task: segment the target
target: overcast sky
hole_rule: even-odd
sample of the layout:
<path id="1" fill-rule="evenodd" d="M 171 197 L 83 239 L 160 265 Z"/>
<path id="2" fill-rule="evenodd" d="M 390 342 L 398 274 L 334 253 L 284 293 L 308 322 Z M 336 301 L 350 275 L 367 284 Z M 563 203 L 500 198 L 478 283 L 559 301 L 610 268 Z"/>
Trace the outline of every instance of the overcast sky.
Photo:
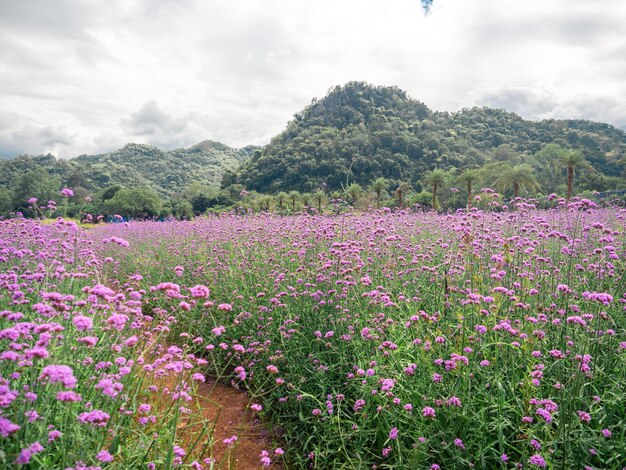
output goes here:
<path id="1" fill-rule="evenodd" d="M 129 142 L 142 142 L 165 148 L 188 146 L 209 138 L 235 147 L 265 143 L 314 97 L 322 98 L 330 87 L 355 80 L 381 85 L 397 85 L 435 110 L 453 111 L 476 105 L 503 108 L 529 118 L 582 118 L 607 122 L 626 130 L 626 0 L 435 0 L 427 16 L 418 0 L 0 0 L 0 155 L 52 153 L 62 158 L 114 150 Z"/>

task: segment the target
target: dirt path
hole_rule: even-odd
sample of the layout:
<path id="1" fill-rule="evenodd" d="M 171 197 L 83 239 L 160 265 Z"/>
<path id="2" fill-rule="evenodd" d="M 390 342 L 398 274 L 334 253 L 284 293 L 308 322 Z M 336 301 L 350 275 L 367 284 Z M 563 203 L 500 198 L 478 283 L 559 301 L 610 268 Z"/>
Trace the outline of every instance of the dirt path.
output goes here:
<path id="1" fill-rule="evenodd" d="M 273 454 L 278 436 L 269 432 L 253 411 L 249 409 L 250 397 L 244 392 L 223 384 L 207 380 L 207 383 L 199 383 L 193 400 L 184 405 L 191 411 L 181 416 L 177 429 L 178 445 L 187 450 L 191 449 L 187 462 L 198 460 L 203 464 L 203 468 L 210 468 L 201 461 L 211 457 L 215 460 L 215 469 L 248 470 L 266 468 L 278 470 L 284 467 L 276 462 Z M 158 378 L 154 377 L 153 384 L 162 392 L 175 389 L 179 379 L 174 374 Z M 272 463 L 269 467 L 262 467 L 259 456 L 264 449 L 269 452 Z M 157 409 L 164 403 L 159 403 L 159 397 L 165 397 L 166 393 L 156 393 L 153 404 Z M 223 441 L 235 435 L 238 437 L 234 444 L 230 449 Z M 198 436 L 205 432 L 197 443 Z M 205 448 L 205 454 L 201 455 Z"/>

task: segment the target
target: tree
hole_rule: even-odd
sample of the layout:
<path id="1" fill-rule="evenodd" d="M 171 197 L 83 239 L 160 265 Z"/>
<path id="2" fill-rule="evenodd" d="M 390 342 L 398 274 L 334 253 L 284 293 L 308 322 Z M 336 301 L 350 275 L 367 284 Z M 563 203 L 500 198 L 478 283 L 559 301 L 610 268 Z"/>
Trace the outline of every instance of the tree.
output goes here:
<path id="1" fill-rule="evenodd" d="M 259 204 L 260 210 L 264 210 L 268 212 L 271 210 L 271 206 L 273 199 L 270 195 L 264 195 L 259 199 Z"/>
<path id="2" fill-rule="evenodd" d="M 473 184 L 479 177 L 479 171 L 475 169 L 469 169 L 464 171 L 459 175 L 458 180 L 459 182 L 466 185 L 468 196 L 467 203 L 467 207 L 471 207 L 472 201 L 472 190 Z"/>
<path id="3" fill-rule="evenodd" d="M 121 185 L 116 184 L 108 187 L 103 191 L 101 195 L 101 199 L 102 201 L 106 201 L 112 199 L 119 190 L 123 189 Z"/>
<path id="4" fill-rule="evenodd" d="M 534 160 L 536 161 L 538 173 L 538 177 L 542 190 L 548 193 L 556 192 L 557 188 L 557 183 L 560 176 L 560 172 L 561 162 L 564 156 L 569 151 L 554 143 L 551 143 L 544 146 L 543 148 L 533 155 Z"/>
<path id="5" fill-rule="evenodd" d="M 158 195 L 147 189 L 142 188 L 136 189 L 127 189 L 125 188 L 120 190 L 110 199 L 105 203 L 105 207 L 111 212 L 126 216 L 135 217 L 151 217 L 158 216 L 161 210 L 162 202 Z"/>
<path id="6" fill-rule="evenodd" d="M 315 192 L 313 196 L 314 199 L 317 205 L 318 212 L 321 213 L 322 211 L 322 205 L 326 196 L 324 192 L 320 190 L 316 192 Z"/>
<path id="7" fill-rule="evenodd" d="M 395 194 L 398 200 L 398 207 L 403 210 L 404 204 L 404 197 L 406 194 L 410 189 L 410 185 L 406 182 L 400 182 L 396 190 L 395 189 Z"/>
<path id="8" fill-rule="evenodd" d="M 572 195 L 573 189 L 574 172 L 576 167 L 589 167 L 589 165 L 582 154 L 579 150 L 569 150 L 562 155 L 560 159 L 560 164 L 567 169 L 567 192 L 566 201 L 569 203 Z"/>
<path id="9" fill-rule="evenodd" d="M 538 189 L 538 184 L 533 174 L 534 172 L 533 168 L 528 163 L 514 166 L 508 165 L 502 168 L 501 176 L 496 179 L 495 186 L 502 191 L 513 190 L 514 198 L 518 198 L 519 196 L 520 189 Z"/>
<path id="10" fill-rule="evenodd" d="M 288 196 L 290 201 L 291 201 L 292 207 L 292 212 L 296 213 L 295 212 L 296 203 L 300 197 L 300 193 L 299 192 L 294 190 L 295 191 L 290 191 Z"/>
<path id="11" fill-rule="evenodd" d="M 372 186 L 371 186 L 373 191 L 376 195 L 377 199 L 377 209 L 380 209 L 380 205 L 381 193 L 386 190 L 387 187 L 389 183 L 388 182 L 384 177 L 380 177 L 373 181 L 372 182 Z"/>
<path id="12" fill-rule="evenodd" d="M 42 168 L 36 168 L 25 173 L 16 181 L 12 188 L 13 198 L 13 205 L 15 209 L 24 211 L 28 205 L 27 201 L 31 198 L 36 198 L 39 205 L 46 206 L 49 200 L 58 200 L 59 196 L 60 180 L 50 175 Z"/>
<path id="13" fill-rule="evenodd" d="M 442 186 L 445 182 L 446 172 L 440 169 L 435 169 L 425 175 L 423 179 L 425 184 L 430 185 L 432 189 L 432 209 L 436 211 L 437 209 L 437 192 L 438 188 Z"/>
<path id="14" fill-rule="evenodd" d="M 12 197 L 11 191 L 7 189 L 0 189 L 0 215 L 4 216 L 8 215 L 8 213 L 12 211 L 13 205 L 11 195 Z"/>
<path id="15" fill-rule="evenodd" d="M 352 201 L 353 206 L 356 206 L 357 200 L 360 195 L 362 192 L 362 187 L 357 183 L 351 183 L 346 190 L 347 193 L 350 197 Z"/>
<path id="16" fill-rule="evenodd" d="M 184 219 L 191 219 L 194 215 L 192 203 L 181 195 L 175 195 L 170 198 L 169 204 L 171 208 L 172 215 L 179 220 Z"/>

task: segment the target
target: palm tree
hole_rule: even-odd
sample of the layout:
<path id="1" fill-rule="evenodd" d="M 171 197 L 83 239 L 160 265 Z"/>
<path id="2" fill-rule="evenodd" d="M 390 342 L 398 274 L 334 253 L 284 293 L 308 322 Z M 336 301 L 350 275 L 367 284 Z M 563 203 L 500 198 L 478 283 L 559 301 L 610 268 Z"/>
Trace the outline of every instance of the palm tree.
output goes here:
<path id="1" fill-rule="evenodd" d="M 323 191 L 319 190 L 318 191 L 317 190 L 313 196 L 313 197 L 317 204 L 318 212 L 321 213 L 322 211 L 322 204 L 325 198 L 325 194 Z"/>
<path id="2" fill-rule="evenodd" d="M 276 197 L 279 211 L 282 211 L 283 207 L 288 196 L 287 195 L 285 192 L 279 192 Z"/>
<path id="3" fill-rule="evenodd" d="M 568 204 L 570 200 L 573 192 L 573 186 L 574 172 L 576 167 L 589 167 L 589 165 L 582 154 L 579 150 L 569 150 L 562 154 L 560 161 L 560 164 L 567 169 L 567 193 L 566 200 Z"/>
<path id="4" fill-rule="evenodd" d="M 436 169 L 424 175 L 424 183 L 432 187 L 432 207 L 436 212 L 437 206 L 437 192 L 438 188 L 442 186 L 445 182 L 446 172 L 440 169 Z"/>
<path id="5" fill-rule="evenodd" d="M 458 180 L 459 182 L 466 185 L 467 191 L 468 192 L 467 207 L 471 207 L 472 201 L 472 190 L 473 184 L 479 177 L 479 171 L 475 169 L 469 169 L 464 171 L 459 175 Z"/>
<path id="6" fill-rule="evenodd" d="M 529 164 L 522 164 L 520 165 L 504 167 L 502 174 L 495 182 L 495 186 L 500 190 L 505 191 L 512 188 L 515 198 L 519 197 L 520 188 L 531 189 L 538 189 L 538 184 L 533 174 L 534 170 Z"/>
<path id="7" fill-rule="evenodd" d="M 380 177 L 373 181 L 372 180 L 372 185 L 371 187 L 374 193 L 376 194 L 377 198 L 377 209 L 381 208 L 380 207 L 380 203 L 381 193 L 386 189 L 388 185 L 388 181 L 383 177 Z"/>
<path id="8" fill-rule="evenodd" d="M 260 198 L 259 202 L 259 206 L 260 210 L 264 210 L 268 212 L 271 210 L 271 204 L 273 199 L 270 195 L 265 195 Z"/>
<path id="9" fill-rule="evenodd" d="M 410 190 L 410 185 L 406 182 L 400 182 L 397 189 L 395 190 L 395 194 L 398 199 L 398 207 L 402 210 L 404 205 L 403 202 L 403 198 L 406 193 Z"/>
<path id="10" fill-rule="evenodd" d="M 356 202 L 362 191 L 362 187 L 357 183 L 351 183 L 346 190 L 347 194 L 349 195 L 352 200 L 353 205 L 356 206 Z"/>
<path id="11" fill-rule="evenodd" d="M 295 212 L 296 201 L 299 199 L 300 195 L 301 194 L 297 191 L 293 190 L 292 192 L 291 190 L 288 196 L 292 204 L 292 212 L 296 213 Z"/>

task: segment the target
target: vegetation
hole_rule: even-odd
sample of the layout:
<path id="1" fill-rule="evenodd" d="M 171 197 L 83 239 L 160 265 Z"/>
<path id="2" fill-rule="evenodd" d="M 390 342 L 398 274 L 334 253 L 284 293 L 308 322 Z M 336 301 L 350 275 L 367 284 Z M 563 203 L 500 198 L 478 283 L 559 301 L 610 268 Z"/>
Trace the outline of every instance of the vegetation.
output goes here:
<path id="1" fill-rule="evenodd" d="M 146 145 L 132 144 L 109 154 L 76 157 L 71 160 L 57 160 L 49 155 L 0 161 L 0 217 L 13 213 L 79 216 L 85 214 L 139 218 L 189 218 L 209 212 L 229 210 L 295 212 L 314 208 L 320 213 L 328 202 L 333 202 L 332 212 L 350 205 L 359 209 L 416 205 L 449 211 L 474 204 L 475 187 L 496 187 L 504 198 L 548 196 L 553 193 L 565 196 L 568 203 L 576 193 L 591 197 L 593 190 L 622 197 L 626 190 L 626 134 L 606 124 L 572 120 L 531 122 L 501 110 L 474 108 L 454 113 L 436 113 L 395 87 L 375 87 L 357 81 L 333 88 L 324 99 L 314 101 L 294 117 L 285 130 L 263 148 L 247 147 L 238 151 L 217 142 L 206 141 L 186 149 L 164 151 Z M 48 207 L 64 186 L 73 189 L 73 196 L 64 198 L 63 211 Z M 35 208 L 26 202 L 33 197 L 39 200 Z"/>
<path id="2" fill-rule="evenodd" d="M 515 165 L 526 164 L 534 168 L 540 190 L 546 193 L 565 192 L 565 178 L 561 178 L 560 153 L 576 149 L 594 169 L 581 177 L 576 190 L 602 191 L 624 187 L 624 173 L 626 168 L 622 159 L 626 152 L 626 134 L 610 125 L 577 120 L 546 120 L 539 122 L 526 121 L 514 114 L 501 110 L 485 108 L 473 108 L 454 113 L 432 111 L 426 105 L 407 96 L 405 92 L 395 87 L 375 87 L 359 81 L 333 88 L 322 100 L 315 100 L 302 111 L 296 114 L 285 130 L 259 151 L 235 173 L 229 172 L 225 184 L 238 183 L 250 190 L 268 193 L 293 190 L 312 192 L 321 189 L 329 191 L 340 189 L 349 172 L 353 181 L 364 187 L 377 178 L 384 177 L 393 185 L 405 180 L 419 192 L 425 174 L 435 169 L 458 171 L 506 163 Z M 548 143 L 555 146 L 541 153 Z M 492 186 L 494 181 L 485 181 L 485 185 Z"/>
<path id="3" fill-rule="evenodd" d="M 129 241 L 127 249 L 112 245 L 103 255 L 120 260 L 116 276 L 140 273 L 144 312 L 175 318 L 168 338 L 184 350 L 207 360 L 206 373 L 247 391 L 267 425 L 283 431 L 284 468 L 394 468 L 623 468 L 626 451 L 626 354 L 624 304 L 624 215 L 619 208 L 598 209 L 591 201 L 573 198 L 569 206 L 556 199 L 548 210 L 536 210 L 525 204 L 510 213 L 475 209 L 451 214 L 382 211 L 334 216 L 283 217 L 276 215 L 206 217 L 193 222 L 119 224 L 94 230 Z M 197 283 L 205 286 L 208 299 L 193 296 Z"/>

